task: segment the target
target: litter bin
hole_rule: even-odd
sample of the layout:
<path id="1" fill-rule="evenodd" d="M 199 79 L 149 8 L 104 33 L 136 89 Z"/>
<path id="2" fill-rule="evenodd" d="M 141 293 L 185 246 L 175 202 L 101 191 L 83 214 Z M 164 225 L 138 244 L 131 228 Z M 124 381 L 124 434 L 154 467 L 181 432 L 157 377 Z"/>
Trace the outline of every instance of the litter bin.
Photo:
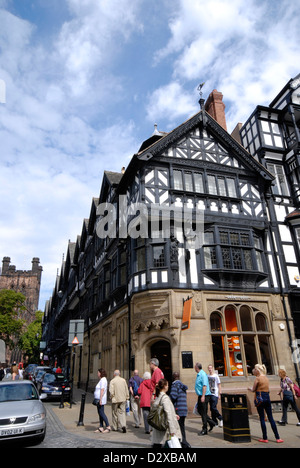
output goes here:
<path id="1" fill-rule="evenodd" d="M 251 438 L 247 402 L 247 396 L 243 394 L 222 394 L 221 399 L 223 422 L 223 430 L 224 440 L 226 440 L 235 443 L 240 443 L 251 442 Z"/>

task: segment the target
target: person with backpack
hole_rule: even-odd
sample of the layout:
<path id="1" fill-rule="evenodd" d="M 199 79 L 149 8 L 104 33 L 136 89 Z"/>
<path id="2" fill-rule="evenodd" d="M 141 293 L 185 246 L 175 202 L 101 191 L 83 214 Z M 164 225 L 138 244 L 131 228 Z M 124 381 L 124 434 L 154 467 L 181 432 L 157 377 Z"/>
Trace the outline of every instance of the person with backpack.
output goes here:
<path id="1" fill-rule="evenodd" d="M 140 407 L 140 397 L 138 393 L 139 388 L 143 380 L 139 375 L 139 371 L 138 370 L 134 370 L 133 376 L 130 378 L 129 383 L 129 390 L 131 407 L 133 414 L 135 424 L 134 426 L 135 428 L 139 428 L 142 424 L 143 417 L 142 415 L 142 411 Z"/>

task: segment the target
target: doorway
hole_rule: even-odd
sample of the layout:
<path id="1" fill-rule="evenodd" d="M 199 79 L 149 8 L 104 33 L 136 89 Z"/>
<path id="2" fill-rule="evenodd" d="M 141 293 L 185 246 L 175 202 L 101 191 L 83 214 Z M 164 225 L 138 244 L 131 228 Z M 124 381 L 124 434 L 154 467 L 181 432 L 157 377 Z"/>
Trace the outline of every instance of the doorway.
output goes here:
<path id="1" fill-rule="evenodd" d="M 169 388 L 171 387 L 172 379 L 172 368 L 171 351 L 170 342 L 163 340 L 161 340 L 156 342 L 152 345 L 150 350 L 151 354 L 151 358 L 157 358 L 159 361 L 159 368 L 161 369 L 169 383 Z"/>

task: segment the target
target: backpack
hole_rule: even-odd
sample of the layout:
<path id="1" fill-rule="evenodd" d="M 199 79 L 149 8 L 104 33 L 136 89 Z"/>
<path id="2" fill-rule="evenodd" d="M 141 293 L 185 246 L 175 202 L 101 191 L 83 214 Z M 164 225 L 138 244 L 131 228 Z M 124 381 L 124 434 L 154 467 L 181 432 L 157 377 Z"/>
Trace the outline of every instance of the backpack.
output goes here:
<path id="1" fill-rule="evenodd" d="M 139 386 L 136 380 L 134 378 L 133 381 L 133 393 L 135 397 L 136 395 L 137 397 L 138 393 Z"/>
<path id="2" fill-rule="evenodd" d="M 159 431 L 166 431 L 168 427 L 168 423 L 167 419 L 163 406 L 160 401 L 158 405 L 153 404 L 150 410 L 147 420 L 149 425 L 158 430 Z"/>

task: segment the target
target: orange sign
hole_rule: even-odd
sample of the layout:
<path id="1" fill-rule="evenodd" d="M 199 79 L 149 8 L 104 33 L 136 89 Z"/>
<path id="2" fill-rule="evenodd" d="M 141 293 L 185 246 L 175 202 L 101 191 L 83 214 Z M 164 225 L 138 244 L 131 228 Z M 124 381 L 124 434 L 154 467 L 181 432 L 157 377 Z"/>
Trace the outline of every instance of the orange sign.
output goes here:
<path id="1" fill-rule="evenodd" d="M 188 299 L 188 300 L 184 302 L 183 312 L 182 325 L 181 329 L 184 330 L 186 330 L 190 328 L 191 313 L 192 305 L 192 299 Z"/>

